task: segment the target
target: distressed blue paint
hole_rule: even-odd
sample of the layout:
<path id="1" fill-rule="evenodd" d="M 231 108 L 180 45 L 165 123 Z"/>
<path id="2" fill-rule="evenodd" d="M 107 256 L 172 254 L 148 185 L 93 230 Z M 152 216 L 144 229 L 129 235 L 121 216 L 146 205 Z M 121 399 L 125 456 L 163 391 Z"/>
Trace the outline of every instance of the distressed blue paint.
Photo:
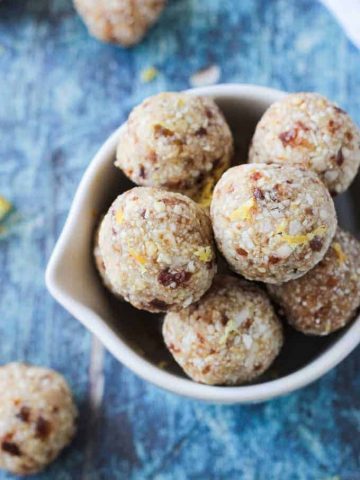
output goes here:
<path id="1" fill-rule="evenodd" d="M 6 0 L 0 5 L 0 160 L 0 191 L 14 202 L 19 212 L 9 231 L 0 233 L 0 363 L 18 359 L 49 365 L 62 371 L 72 384 L 82 412 L 79 435 L 72 448 L 45 473 L 35 478 L 56 480 L 141 479 L 174 480 L 196 479 L 293 480 L 321 480 L 337 475 L 343 480 L 354 480 L 360 477 L 359 444 L 360 415 L 359 408 L 359 352 L 354 353 L 336 369 L 314 385 L 290 396 L 257 406 L 211 406 L 173 396 L 141 381 L 106 354 L 104 402 L 89 428 L 88 374 L 91 342 L 90 335 L 49 297 L 45 290 L 43 278 L 44 267 L 63 224 L 77 184 L 89 160 L 106 137 L 126 116 L 131 107 L 146 96 L 161 90 L 187 88 L 192 72 L 211 63 L 218 63 L 222 69 L 222 81 L 255 83 L 291 90 L 317 90 L 340 102 L 360 123 L 360 52 L 350 44 L 332 17 L 314 0 L 291 2 L 284 0 L 173 0 L 159 23 L 141 45 L 128 51 L 100 43 L 90 38 L 68 0 Z M 142 85 L 139 79 L 141 69 L 153 64 L 162 72 L 152 84 Z M 0 473 L 0 480 L 11 478 Z"/>

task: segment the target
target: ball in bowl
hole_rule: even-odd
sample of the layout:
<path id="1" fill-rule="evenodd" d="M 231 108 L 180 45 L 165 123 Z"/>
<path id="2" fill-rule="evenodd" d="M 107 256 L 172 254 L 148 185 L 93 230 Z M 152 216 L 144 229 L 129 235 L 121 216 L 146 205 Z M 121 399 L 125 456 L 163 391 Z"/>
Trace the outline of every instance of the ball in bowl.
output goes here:
<path id="1" fill-rule="evenodd" d="M 321 179 L 333 195 L 344 192 L 349 186 L 355 177 L 360 165 L 360 131 L 347 113 L 321 95 L 314 93 L 296 93 L 287 96 L 283 99 L 271 105 L 266 111 L 257 125 L 253 138 L 249 154 L 249 163 L 277 163 L 283 165 L 298 165 L 310 169 L 319 175 Z"/>
<path id="2" fill-rule="evenodd" d="M 301 278 L 279 285 L 269 285 L 268 289 L 273 298 L 281 307 L 288 322 L 297 330 L 307 335 L 327 335 L 336 331 L 345 326 L 354 318 L 356 311 L 360 305 L 360 243 L 350 234 L 338 229 L 333 241 L 323 260 L 313 269 Z"/>
<path id="3" fill-rule="evenodd" d="M 211 216 L 217 245 L 232 269 L 246 278 L 267 283 L 281 283 L 301 276 L 315 266 L 324 256 L 335 233 L 337 222 L 334 204 L 327 189 L 315 174 L 309 170 L 286 166 L 259 164 L 247 164 L 234 167 L 228 170 L 216 185 L 211 205 Z"/>
<path id="4" fill-rule="evenodd" d="M 116 291 L 113 288 L 110 280 L 107 274 L 105 265 L 102 252 L 101 251 L 99 243 L 99 236 L 101 225 L 102 220 L 99 225 L 96 229 L 94 237 L 93 253 L 95 265 L 104 286 L 109 290 L 115 295 L 117 295 Z"/>
<path id="5" fill-rule="evenodd" d="M 163 337 L 168 348 L 177 362 L 191 378 L 198 382 L 213 385 L 237 385 L 254 379 L 267 370 L 280 351 L 283 343 L 282 327 L 265 292 L 255 285 L 240 279 L 227 275 L 218 275 L 212 286 L 199 302 L 175 313 L 167 313 L 163 326 Z"/>
<path id="6" fill-rule="evenodd" d="M 7 470 L 12 473 L 20 475 L 34 474 L 42 470 L 59 455 L 60 451 L 72 440 L 76 430 L 75 423 L 77 412 L 70 389 L 64 378 L 58 373 L 48 369 L 17 363 L 0 366 L 0 468 Z"/>
<path id="7" fill-rule="evenodd" d="M 106 271 L 107 279 L 111 282 L 111 289 L 137 308 L 153 312 L 181 309 L 198 300 L 211 285 L 216 270 L 215 253 L 209 216 L 203 208 L 184 195 L 148 187 L 136 187 L 119 196 L 111 206 L 101 225 L 99 236 L 99 244 Z"/>
<path id="8" fill-rule="evenodd" d="M 211 98 L 191 95 L 184 93 L 167 92 L 158 94 L 147 99 L 133 110 L 120 135 L 115 165 L 123 170 L 126 175 L 136 184 L 157 187 L 185 194 L 205 204 L 210 195 L 211 188 L 230 164 L 233 152 L 233 141 L 230 129 L 220 110 Z"/>

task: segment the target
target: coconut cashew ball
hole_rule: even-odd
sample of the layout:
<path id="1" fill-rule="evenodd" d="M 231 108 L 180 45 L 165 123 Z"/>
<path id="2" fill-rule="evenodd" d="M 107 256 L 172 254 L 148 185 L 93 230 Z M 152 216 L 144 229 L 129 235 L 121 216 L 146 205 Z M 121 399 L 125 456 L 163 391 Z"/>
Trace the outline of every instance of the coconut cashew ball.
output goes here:
<path id="1" fill-rule="evenodd" d="M 215 278 L 213 286 L 200 301 L 176 313 L 167 313 L 163 326 L 163 336 L 166 344 L 176 361 L 193 380 L 210 385 L 236 385 L 252 380 L 268 369 L 278 354 L 283 344 L 282 327 L 267 296 L 260 288 L 245 281 L 230 276 L 220 275 Z"/>
<path id="2" fill-rule="evenodd" d="M 212 99 L 205 97 L 199 97 L 183 93 L 169 93 L 157 94 L 147 99 L 132 111 L 126 124 L 120 135 L 115 165 L 123 170 L 132 181 L 139 185 L 158 187 L 185 194 L 203 204 L 209 205 L 213 187 L 222 174 L 230 165 L 233 152 L 233 141 L 231 132 L 220 110 Z"/>
<path id="3" fill-rule="evenodd" d="M 36 473 L 40 471 L 56 458 L 64 447 L 69 444 L 73 437 L 76 429 L 75 422 L 77 415 L 77 410 L 73 400 L 71 392 L 64 378 L 58 373 L 48 369 L 17 363 L 13 363 L 0 367 L 0 467 L 14 474 L 23 475 Z"/>
<path id="4" fill-rule="evenodd" d="M 96 268 L 101 278 L 103 283 L 107 288 L 111 289 L 111 284 L 107 276 L 105 267 L 102 254 L 99 245 L 99 236 L 100 224 L 98 228 L 96 229 L 94 239 L 94 243 L 93 254 Z"/>
<path id="5" fill-rule="evenodd" d="M 147 187 L 137 187 L 122 194 L 115 200 L 101 224 L 99 242 L 108 278 L 114 291 L 137 308 L 153 312 L 181 309 L 198 300 L 211 285 L 216 269 L 215 255 L 210 220 L 205 210 L 190 199 L 180 194 Z"/>
<path id="6" fill-rule="evenodd" d="M 101 222 L 95 232 L 94 241 L 93 255 L 96 268 L 101 278 L 103 285 L 112 293 L 120 298 L 122 298 L 113 290 L 111 282 L 108 277 L 105 266 L 102 253 L 101 252 L 99 244 L 99 235 L 101 224 Z"/>
<path id="7" fill-rule="evenodd" d="M 156 22 L 166 3 L 167 0 L 74 0 L 75 7 L 85 23 L 90 33 L 102 41 L 116 43 L 126 47 L 132 46 L 141 41 L 150 27 Z"/>
<path id="8" fill-rule="evenodd" d="M 277 284 L 300 277 L 316 265 L 324 256 L 335 233 L 337 223 L 334 205 L 329 193 L 317 176 L 312 171 L 288 166 L 257 164 L 248 164 L 230 168 L 222 177 L 215 188 L 211 208 L 211 214 L 215 236 L 219 248 L 232 269 L 248 279 Z"/>
<path id="9" fill-rule="evenodd" d="M 249 163 L 277 163 L 283 165 L 297 165 L 314 170 L 333 195 L 345 191 L 349 186 L 355 177 L 360 165 L 360 131 L 347 113 L 321 95 L 313 93 L 295 93 L 288 96 L 270 106 L 261 119 L 256 128 L 249 154 Z"/>
<path id="10" fill-rule="evenodd" d="M 312 335 L 327 335 L 347 325 L 353 318 L 360 303 L 360 243 L 350 234 L 338 229 L 330 248 L 321 262 L 313 269 L 301 278 L 276 286 L 268 286 L 269 292 L 282 308 L 289 323 L 296 329 L 305 334 Z"/>

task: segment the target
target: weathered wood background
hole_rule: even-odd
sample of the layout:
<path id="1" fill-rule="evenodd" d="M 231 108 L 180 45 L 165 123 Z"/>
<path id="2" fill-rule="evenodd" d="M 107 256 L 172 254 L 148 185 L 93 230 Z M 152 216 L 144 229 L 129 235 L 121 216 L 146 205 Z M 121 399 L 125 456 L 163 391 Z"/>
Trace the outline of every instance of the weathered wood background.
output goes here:
<path id="1" fill-rule="evenodd" d="M 71 383 L 81 410 L 80 432 L 72 447 L 46 472 L 36 478 L 54 480 L 143 479 L 174 480 L 193 479 L 296 480 L 323 480 L 335 477 L 344 480 L 360 479 L 359 440 L 360 352 L 355 352 L 337 368 L 313 385 L 287 397 L 256 406 L 211 406 L 176 397 L 145 383 L 123 367 L 97 344 L 82 326 L 50 298 L 44 286 L 44 268 L 62 227 L 78 182 L 88 162 L 106 137 L 122 122 L 133 105 L 154 92 L 188 88 L 190 74 L 209 64 L 218 64 L 222 70 L 221 81 L 254 83 L 290 90 L 313 90 L 321 92 L 336 100 L 360 122 L 360 52 L 352 46 L 329 13 L 315 0 L 172 0 L 159 23 L 142 44 L 130 50 L 104 45 L 89 37 L 69 0 L 4 0 L 0 6 L 0 192 L 13 202 L 17 210 L 0 233 L 0 363 L 19 360 L 48 365 L 62 371 Z M 160 75 L 154 82 L 142 85 L 139 73 L 149 65 L 158 67 Z M 0 472 L 0 480 L 11 478 Z"/>

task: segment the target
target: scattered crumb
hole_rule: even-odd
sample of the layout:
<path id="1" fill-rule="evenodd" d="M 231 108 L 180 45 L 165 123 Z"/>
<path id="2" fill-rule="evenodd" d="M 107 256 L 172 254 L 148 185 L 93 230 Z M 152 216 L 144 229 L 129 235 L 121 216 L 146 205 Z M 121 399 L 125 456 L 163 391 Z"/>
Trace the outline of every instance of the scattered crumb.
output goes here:
<path id="1" fill-rule="evenodd" d="M 149 83 L 153 81 L 159 74 L 159 72 L 155 67 L 151 66 L 151 67 L 146 68 L 141 72 L 140 77 L 142 83 Z"/>
<path id="2" fill-rule="evenodd" d="M 2 221 L 8 214 L 12 209 L 12 204 L 4 197 L 0 195 L 0 221 Z"/>
<path id="3" fill-rule="evenodd" d="M 166 369 L 167 365 L 168 367 L 168 362 L 166 361 L 160 361 L 160 363 L 159 361 L 157 365 L 158 367 L 158 368 L 162 369 Z"/>
<path id="4" fill-rule="evenodd" d="M 194 87 L 198 87 L 210 85 L 213 85 L 219 82 L 221 75 L 221 68 L 217 65 L 212 65 L 200 70 L 193 74 L 190 78 L 190 84 Z"/>

